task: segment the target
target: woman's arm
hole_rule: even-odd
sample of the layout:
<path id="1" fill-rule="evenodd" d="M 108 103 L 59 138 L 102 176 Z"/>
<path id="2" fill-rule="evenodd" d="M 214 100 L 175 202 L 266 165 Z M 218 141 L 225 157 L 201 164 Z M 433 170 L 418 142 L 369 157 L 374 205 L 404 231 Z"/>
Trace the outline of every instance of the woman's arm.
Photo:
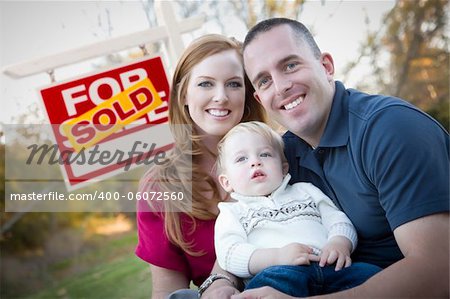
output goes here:
<path id="1" fill-rule="evenodd" d="M 179 289 L 189 288 L 189 281 L 183 273 L 176 271 L 151 265 L 152 287 L 152 299 L 165 299 L 170 293 Z"/>
<path id="2" fill-rule="evenodd" d="M 226 279 L 219 279 L 214 281 L 204 292 L 201 297 L 203 299 L 228 299 L 231 295 L 238 294 L 243 288 L 243 284 L 241 279 L 226 271 L 222 269 L 219 265 L 217 261 L 216 261 L 213 268 L 211 272 L 213 274 L 221 274 L 225 275 L 230 278 L 231 282 Z"/>

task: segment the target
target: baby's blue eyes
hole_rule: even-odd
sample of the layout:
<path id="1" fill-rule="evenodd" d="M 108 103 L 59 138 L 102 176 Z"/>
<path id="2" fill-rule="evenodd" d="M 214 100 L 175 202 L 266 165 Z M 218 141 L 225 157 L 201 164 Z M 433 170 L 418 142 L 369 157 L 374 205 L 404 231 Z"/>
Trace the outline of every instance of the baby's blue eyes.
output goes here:
<path id="1" fill-rule="evenodd" d="M 248 157 L 240 157 L 236 159 L 236 162 L 242 162 L 248 159 L 246 158 Z"/>
<path id="2" fill-rule="evenodd" d="M 244 156 L 240 156 L 242 157 L 238 157 L 235 161 L 237 163 L 242 162 L 248 160 L 248 157 Z M 268 152 L 264 152 L 258 155 L 261 157 L 272 157 L 272 154 Z"/>

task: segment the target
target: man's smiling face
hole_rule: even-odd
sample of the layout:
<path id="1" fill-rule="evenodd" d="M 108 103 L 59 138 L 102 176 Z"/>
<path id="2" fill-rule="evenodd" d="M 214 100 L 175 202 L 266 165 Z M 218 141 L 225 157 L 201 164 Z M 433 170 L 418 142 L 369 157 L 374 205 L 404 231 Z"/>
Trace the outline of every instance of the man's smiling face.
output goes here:
<path id="1" fill-rule="evenodd" d="M 255 96 L 261 103 L 271 117 L 288 129 L 311 144 L 317 145 L 324 130 L 329 114 L 334 93 L 334 82 L 333 77 L 334 69 L 332 57 L 326 52 L 319 57 L 315 57 L 310 47 L 293 31 L 289 25 L 280 25 L 257 35 L 246 47 L 244 51 L 244 58 L 245 68 L 250 79 L 255 88 Z"/>

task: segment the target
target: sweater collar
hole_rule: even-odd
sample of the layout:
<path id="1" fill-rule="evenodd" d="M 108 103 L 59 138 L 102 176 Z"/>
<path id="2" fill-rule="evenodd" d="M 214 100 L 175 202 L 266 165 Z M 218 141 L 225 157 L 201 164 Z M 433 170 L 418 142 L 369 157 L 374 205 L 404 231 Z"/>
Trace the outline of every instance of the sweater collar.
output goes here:
<path id="1" fill-rule="evenodd" d="M 269 196 L 250 196 L 244 195 L 234 192 L 233 192 L 229 195 L 234 199 L 239 201 L 243 201 L 247 202 L 259 200 L 266 200 L 272 197 L 278 196 L 281 193 L 286 189 L 291 177 L 289 173 L 287 174 L 286 174 L 282 182 L 279 187 L 272 192 Z"/>

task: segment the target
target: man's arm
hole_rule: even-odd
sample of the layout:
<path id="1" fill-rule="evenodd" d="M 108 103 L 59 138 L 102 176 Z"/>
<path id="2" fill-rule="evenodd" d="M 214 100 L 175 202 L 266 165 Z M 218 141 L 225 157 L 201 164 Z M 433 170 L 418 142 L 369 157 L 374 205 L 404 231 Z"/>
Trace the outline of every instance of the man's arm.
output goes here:
<path id="1" fill-rule="evenodd" d="M 436 298 L 449 298 L 449 213 L 440 213 L 420 218 L 404 224 L 394 230 L 394 234 L 397 242 L 405 258 L 393 264 L 376 275 L 360 286 L 345 292 L 342 292 L 322 298 L 358 298 L 366 296 L 375 297 L 397 297 Z"/>
<path id="2" fill-rule="evenodd" d="M 367 298 L 371 297 L 388 298 L 449 298 L 449 213 L 439 213 L 414 220 L 400 226 L 394 230 L 396 240 L 405 257 L 377 274 L 358 287 L 337 293 L 316 297 L 319 298 Z M 272 289 L 261 289 L 245 292 L 233 298 L 269 298 L 277 293 Z M 284 298 L 292 298 L 288 296 Z"/>

